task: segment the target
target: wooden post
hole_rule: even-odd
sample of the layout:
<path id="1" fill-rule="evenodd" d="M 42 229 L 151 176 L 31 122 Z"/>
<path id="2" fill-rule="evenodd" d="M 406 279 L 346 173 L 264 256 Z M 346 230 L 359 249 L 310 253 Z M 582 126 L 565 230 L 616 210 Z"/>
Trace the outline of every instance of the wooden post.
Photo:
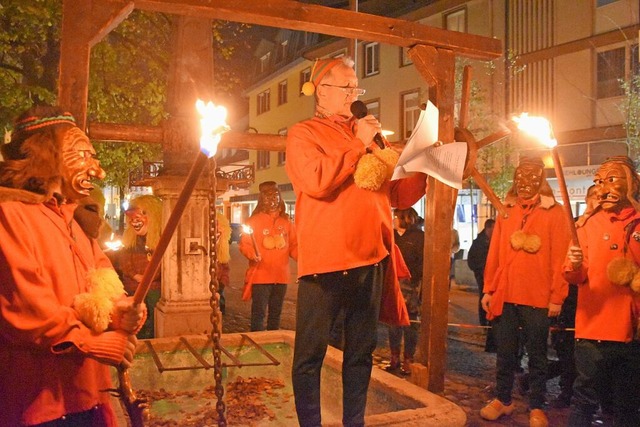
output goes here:
<path id="1" fill-rule="evenodd" d="M 452 237 L 453 215 L 457 194 L 457 190 L 429 176 L 426 196 L 425 223 L 425 235 L 422 314 L 421 318 L 419 362 L 427 366 L 426 384 L 418 384 L 435 393 L 444 391 L 444 380 L 446 365 L 447 328 L 451 254 L 450 250 Z M 453 51 L 418 45 L 408 51 L 417 69 L 425 79 L 430 87 L 430 100 L 439 108 L 439 140 L 445 143 L 454 142 L 454 89 L 455 59 Z"/>

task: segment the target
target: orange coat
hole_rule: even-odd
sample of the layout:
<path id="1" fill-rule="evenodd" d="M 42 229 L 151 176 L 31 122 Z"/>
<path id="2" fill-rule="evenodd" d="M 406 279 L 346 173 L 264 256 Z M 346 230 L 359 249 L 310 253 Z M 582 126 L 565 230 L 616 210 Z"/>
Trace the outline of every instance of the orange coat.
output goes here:
<path id="1" fill-rule="evenodd" d="M 384 183 L 378 191 L 365 190 L 356 186 L 353 176 L 359 159 L 365 154 L 365 147 L 359 139 L 355 138 L 351 121 L 339 122 L 337 116 L 329 118 L 314 118 L 294 125 L 288 132 L 286 167 L 296 195 L 296 210 L 295 221 L 298 234 L 298 276 L 341 271 L 377 263 L 391 254 L 391 267 L 386 275 L 385 295 L 394 297 L 385 301 L 381 309 L 381 320 L 394 324 L 401 320 L 384 317 L 403 307 L 394 298 L 401 297 L 395 271 L 395 257 L 392 250 L 394 244 L 391 207 L 409 208 L 425 195 L 426 179 L 425 174 L 416 174 L 410 178 Z M 402 324 L 409 324 L 405 308 Z"/>
<path id="2" fill-rule="evenodd" d="M 58 206 L 53 200 L 46 204 L 30 204 L 13 201 L 0 203 L 0 398 L 2 402 L 0 413 L 0 425 L 8 426 L 37 424 L 59 418 L 66 414 L 88 410 L 99 403 L 109 406 L 110 394 L 100 391 L 112 387 L 109 367 L 72 350 L 92 333 L 79 319 L 71 305 L 75 295 L 88 291 L 87 272 L 91 269 L 112 266 L 96 242 L 89 240 L 73 218 L 74 204 Z"/>
<path id="3" fill-rule="evenodd" d="M 289 258 L 297 259 L 298 253 L 297 237 L 293 223 L 287 218 L 281 216 L 277 213 L 273 214 L 259 212 L 247 219 L 246 224 L 252 228 L 257 248 L 261 258 L 260 262 L 255 263 L 256 252 L 253 246 L 251 234 L 243 233 L 239 243 L 239 249 L 242 254 L 249 259 L 249 268 L 246 275 L 243 299 L 248 300 L 251 296 L 251 285 L 256 284 L 273 284 L 277 283 L 288 284 L 290 280 Z"/>
<path id="4" fill-rule="evenodd" d="M 625 227 L 635 219 L 640 219 L 640 213 L 631 208 L 617 215 L 600 211 L 588 218 L 584 225 L 577 230 L 580 244 L 583 251 L 583 263 L 580 270 L 574 271 L 567 260 L 564 267 L 566 280 L 579 286 L 575 328 L 576 338 L 622 342 L 631 342 L 640 316 L 640 294 L 634 292 L 627 286 L 616 285 L 610 282 L 605 271 L 611 259 L 624 257 Z M 628 240 L 629 248 L 626 257 L 634 260 L 640 267 L 640 243 L 632 237 Z M 629 236 L 640 228 L 636 223 L 635 229 L 629 231 Z"/>
<path id="5" fill-rule="evenodd" d="M 561 207 L 551 197 L 542 197 L 540 204 L 534 208 L 525 219 L 525 209 L 516 204 L 506 206 L 508 218 L 498 217 L 495 226 L 490 244 L 484 276 L 484 293 L 493 294 L 488 315 L 490 319 L 501 315 L 503 302 L 542 308 L 547 308 L 550 303 L 561 305 L 568 294 L 568 283 L 562 278 L 561 269 L 570 241 L 570 232 L 566 217 Z M 511 240 L 512 235 L 519 230 L 531 236 L 538 236 L 540 240 L 540 249 L 534 253 L 529 253 L 522 249 L 517 250 L 512 247 Z"/>

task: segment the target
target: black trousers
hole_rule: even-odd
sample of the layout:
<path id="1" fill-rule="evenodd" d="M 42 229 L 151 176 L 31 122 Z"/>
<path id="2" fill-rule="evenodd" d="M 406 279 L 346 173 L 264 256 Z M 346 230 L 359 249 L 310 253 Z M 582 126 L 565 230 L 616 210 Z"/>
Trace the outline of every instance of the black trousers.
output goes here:
<path id="1" fill-rule="evenodd" d="M 344 348 L 342 369 L 343 405 L 343 425 L 348 426 L 363 426 L 367 393 L 373 362 L 373 355 L 377 342 L 377 327 L 384 273 L 383 263 L 357 268 L 351 270 L 301 277 L 299 281 L 296 320 L 296 332 L 292 373 L 292 377 L 296 410 L 299 422 L 302 427 L 321 427 L 321 399 L 320 384 L 321 370 L 335 320 L 339 315 L 343 316 Z M 326 393 L 335 397 L 335 390 L 331 390 Z"/>
<path id="2" fill-rule="evenodd" d="M 519 336 L 524 337 L 524 343 L 529 359 L 529 380 L 530 386 L 529 403 L 530 409 L 542 409 L 545 402 L 545 398 L 547 374 L 547 340 L 549 329 L 548 309 L 505 303 L 502 315 L 493 320 L 494 337 L 497 345 L 496 380 L 497 396 L 500 401 L 506 404 L 510 403 L 514 381 L 515 371 L 519 363 Z M 522 326 L 522 331 L 518 330 Z"/>
<path id="3" fill-rule="evenodd" d="M 610 404 L 614 417 L 614 426 L 619 427 L 636 427 L 640 425 L 640 342 L 636 341 L 629 343 L 577 339 L 575 345 L 575 357 L 578 376 L 574 383 L 572 403 L 572 410 L 568 423 L 569 427 L 590 427 L 592 416 L 603 402 Z"/>

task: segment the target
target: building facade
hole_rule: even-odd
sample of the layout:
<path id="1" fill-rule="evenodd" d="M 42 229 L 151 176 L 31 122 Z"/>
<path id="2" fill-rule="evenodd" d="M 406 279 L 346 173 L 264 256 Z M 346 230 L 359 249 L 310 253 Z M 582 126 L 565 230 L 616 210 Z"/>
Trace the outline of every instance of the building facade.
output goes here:
<path id="1" fill-rule="evenodd" d="M 488 63 L 463 59 L 459 64 L 473 66 L 473 85 L 469 129 L 479 138 L 504 125 L 512 116 L 525 112 L 546 117 L 551 123 L 557 139 L 574 210 L 579 213 L 594 170 L 607 156 L 627 153 L 625 115 L 621 107 L 626 98 L 620 84 L 639 72 L 638 34 L 640 29 L 638 0 L 594 0 L 572 1 L 537 0 L 495 0 L 399 2 L 389 10 L 379 9 L 381 1 L 360 1 L 360 11 L 395 17 L 449 30 L 466 32 L 501 39 L 504 47 L 504 58 Z M 428 100 L 429 89 L 410 61 L 406 49 L 384 44 L 329 38 L 323 35 L 277 29 L 257 47 L 253 69 L 256 82 L 243 93 L 249 100 L 249 130 L 260 133 L 285 134 L 290 126 L 313 115 L 314 99 L 300 94 L 301 85 L 308 80 L 314 59 L 347 55 L 355 59 L 359 85 L 367 91 L 361 99 L 381 122 L 385 130 L 393 131 L 388 141 L 401 143 L 408 138 L 417 120 L 420 105 Z M 256 166 L 256 179 L 248 194 L 228 197 L 225 202 L 232 222 L 242 222 L 250 213 L 257 199 L 257 186 L 261 181 L 272 180 L 279 184 L 291 214 L 294 215 L 294 195 L 284 167 L 286 160 L 284 152 L 250 151 L 249 161 Z M 496 214 L 480 191 L 469 186 L 460 191 L 453 226 L 459 230 L 462 248 L 467 249 L 487 218 Z M 504 162 L 514 164 L 520 154 L 549 156 L 547 151 L 516 135 L 501 143 L 508 145 L 506 153 L 497 164 L 484 165 L 488 180 Z M 415 207 L 422 214 L 424 210 L 424 200 Z M 555 184 L 553 169 L 549 169 L 550 183 Z"/>

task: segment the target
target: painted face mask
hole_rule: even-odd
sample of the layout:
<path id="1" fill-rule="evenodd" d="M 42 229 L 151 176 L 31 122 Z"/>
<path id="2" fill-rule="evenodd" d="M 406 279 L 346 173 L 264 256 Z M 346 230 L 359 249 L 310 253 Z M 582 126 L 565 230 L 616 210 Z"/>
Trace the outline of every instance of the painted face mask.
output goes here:
<path id="1" fill-rule="evenodd" d="M 629 188 L 624 168 L 621 164 L 611 163 L 606 163 L 599 168 L 595 175 L 594 182 L 596 186 L 596 193 L 597 201 L 604 211 L 616 211 L 631 204 L 627 196 Z"/>
<path id="2" fill-rule="evenodd" d="M 128 223 L 135 231 L 138 236 L 144 236 L 148 233 L 149 218 L 147 213 L 144 209 L 138 208 L 132 208 L 126 211 Z"/>
<path id="3" fill-rule="evenodd" d="M 88 196 L 93 188 L 91 181 L 93 179 L 104 179 L 105 175 L 105 171 L 100 167 L 99 162 L 95 157 L 96 153 L 91 143 L 85 133 L 77 127 L 72 127 L 65 133 L 62 143 L 62 193 L 64 197 L 70 200 L 76 200 Z"/>
<path id="4" fill-rule="evenodd" d="M 542 169 L 537 166 L 529 164 L 522 164 L 517 168 L 514 183 L 516 187 L 517 196 L 525 200 L 530 199 L 537 195 L 539 193 L 542 180 Z"/>

